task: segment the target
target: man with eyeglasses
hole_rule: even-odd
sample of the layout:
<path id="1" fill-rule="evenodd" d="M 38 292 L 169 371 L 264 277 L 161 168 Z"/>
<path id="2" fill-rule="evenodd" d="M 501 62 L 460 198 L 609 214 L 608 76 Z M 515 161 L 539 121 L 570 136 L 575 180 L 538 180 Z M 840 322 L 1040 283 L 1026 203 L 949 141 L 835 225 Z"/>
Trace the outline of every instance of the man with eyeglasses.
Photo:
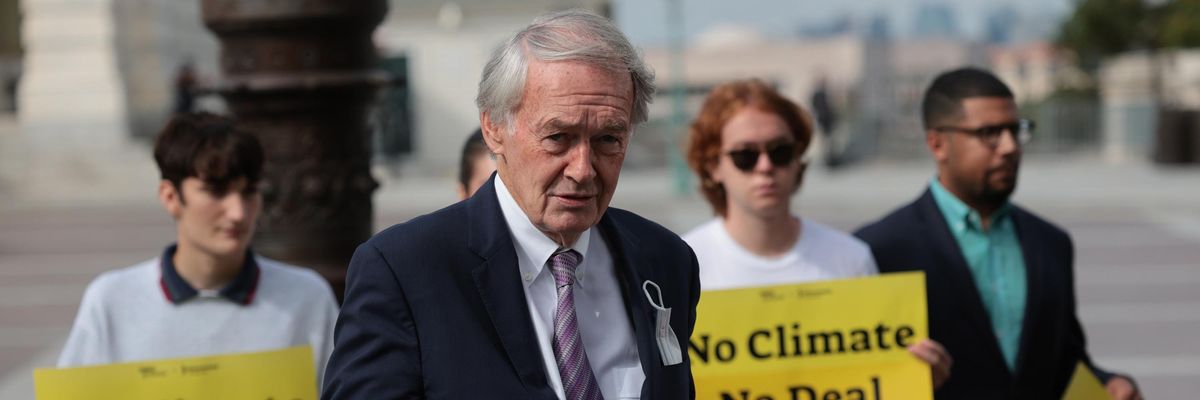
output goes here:
<path id="1" fill-rule="evenodd" d="M 922 106 L 926 143 L 938 167 L 926 190 L 916 201 L 857 231 L 856 235 L 869 244 L 881 273 L 916 270 L 926 271 L 930 337 L 943 344 L 955 360 L 948 382 L 934 393 L 937 399 L 1061 399 L 1077 364 L 1082 361 L 1104 382 L 1109 393 L 1117 400 L 1141 398 L 1131 378 L 1104 371 L 1093 365 L 1086 351 L 1084 334 L 1077 316 L 1073 277 L 1073 245 L 1067 232 L 1008 201 L 1016 186 L 1022 147 L 1031 138 L 1034 122 L 1020 118 L 1014 98 L 1007 86 L 988 71 L 966 67 L 938 75 L 926 92 Z"/>

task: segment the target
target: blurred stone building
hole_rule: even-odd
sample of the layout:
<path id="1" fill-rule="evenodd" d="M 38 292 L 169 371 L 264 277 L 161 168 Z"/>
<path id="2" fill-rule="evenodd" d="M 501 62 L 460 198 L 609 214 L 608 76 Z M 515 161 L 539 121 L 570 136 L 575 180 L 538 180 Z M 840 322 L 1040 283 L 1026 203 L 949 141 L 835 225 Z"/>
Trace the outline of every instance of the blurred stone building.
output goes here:
<path id="1" fill-rule="evenodd" d="M 1166 50 L 1155 53 L 1141 51 L 1122 54 L 1104 61 L 1100 68 L 1099 79 L 1104 122 L 1102 154 L 1107 161 L 1115 163 L 1145 160 L 1156 151 L 1173 149 L 1156 149 L 1156 133 L 1160 134 L 1160 123 L 1173 124 L 1177 121 L 1159 121 L 1163 111 L 1189 113 L 1200 116 L 1200 49 Z M 1185 131 L 1191 131 L 1191 139 L 1179 144 L 1169 140 L 1157 143 L 1158 147 L 1190 146 L 1186 162 L 1200 162 L 1200 122 L 1200 118 L 1190 117 L 1190 127 L 1179 127 Z"/>
<path id="2" fill-rule="evenodd" d="M 17 165 L 0 171 L 0 179 L 30 198 L 51 199 L 69 196 L 122 197 L 150 190 L 157 178 L 147 145 L 172 111 L 176 74 L 185 63 L 193 64 L 201 87 L 219 80 L 218 43 L 201 21 L 199 0 L 0 0 L 0 79 L 21 72 L 17 109 L 18 137 L 5 139 L 6 165 Z M 474 99 L 479 74 L 488 55 L 504 37 L 529 23 L 537 15 L 555 9 L 584 8 L 608 14 L 607 0 L 408 0 L 393 2 L 375 37 L 383 68 L 397 75 L 396 86 L 381 93 L 382 102 L 374 122 L 378 125 L 377 154 L 402 162 L 402 171 L 451 175 L 462 139 L 479 124 Z M 200 96 L 198 108 L 220 112 L 225 108 L 218 96 Z M 10 104 L 0 92 L 0 111 Z"/>
<path id="3" fill-rule="evenodd" d="M 465 138 L 478 126 L 478 111 L 474 104 L 480 74 L 490 54 L 508 36 L 527 25 L 536 16 L 551 10 L 582 8 L 608 15 L 608 0 L 522 0 L 504 1 L 482 0 L 413 0 L 393 3 L 387 17 L 376 32 L 375 41 L 380 50 L 384 69 L 403 77 L 407 84 L 398 92 L 385 93 L 378 118 L 381 132 L 377 142 L 377 152 L 386 159 L 403 160 L 401 173 L 445 174 L 448 180 L 457 164 L 457 155 Z"/>
<path id="4" fill-rule="evenodd" d="M 823 79 L 843 122 L 835 129 L 840 137 L 854 136 L 867 127 L 844 122 L 878 120 L 884 110 L 890 109 L 892 100 L 880 79 L 890 75 L 890 64 L 886 62 L 887 52 L 883 44 L 849 35 L 798 40 L 773 40 L 765 38 L 750 29 L 727 25 L 702 34 L 682 52 L 683 75 L 681 80 L 669 66 L 672 54 L 668 48 L 647 48 L 646 60 L 656 70 L 660 88 L 657 98 L 651 109 L 651 122 L 638 139 L 649 147 L 663 150 L 645 152 L 639 156 L 660 156 L 671 149 L 670 136 L 682 137 L 687 131 L 670 132 L 668 121 L 673 110 L 670 97 L 674 86 L 683 82 L 689 121 L 699 109 L 704 98 L 712 87 L 736 79 L 758 78 L 774 86 L 784 95 L 809 109 L 808 102 L 819 80 Z M 823 153 L 814 150 L 808 154 L 819 158 Z"/>
<path id="5" fill-rule="evenodd" d="M 16 112 L 19 134 L 3 138 L 1 184 L 37 198 L 57 198 L 72 195 L 101 196 L 145 192 L 157 178 L 146 145 L 171 111 L 175 77 L 182 65 L 191 62 L 202 85 L 219 79 L 217 42 L 200 21 L 199 0 L 0 0 L 0 84 L 21 76 L 15 99 L 0 90 L 0 113 Z M 1013 87 L 1022 105 L 1039 103 L 1080 77 L 1060 51 L 1045 43 L 989 45 L 944 35 L 892 39 L 884 35 L 847 32 L 819 37 L 764 38 L 747 28 L 722 27 L 690 39 L 682 53 L 683 77 L 670 69 L 672 52 L 666 47 L 644 48 L 646 58 L 657 73 L 660 93 L 627 161 L 631 168 L 664 166 L 669 152 L 677 152 L 681 128 L 671 124 L 673 89 L 681 77 L 687 115 L 693 114 L 710 87 L 733 79 L 757 77 L 774 84 L 786 95 L 806 106 L 818 80 L 825 79 L 842 120 L 833 137 L 838 148 L 854 158 L 914 159 L 925 156 L 919 117 L 920 95 L 934 75 L 949 68 L 970 65 L 990 67 Z M 478 112 L 473 102 L 482 65 L 499 42 L 546 10 L 585 8 L 609 15 L 609 0 L 395 0 L 373 38 L 380 54 L 380 66 L 398 79 L 382 93 L 374 117 L 376 156 L 404 174 L 452 176 L 461 140 L 478 125 Z M 1154 123 L 1154 95 L 1146 91 L 1150 67 L 1143 54 L 1118 57 L 1106 63 L 1101 76 L 1103 103 L 1038 106 L 1039 138 L 1032 148 L 1058 152 L 1075 148 L 1101 149 L 1112 160 L 1144 155 Z M 1180 51 L 1160 66 L 1170 101 L 1185 105 L 1197 102 L 1195 54 Z M 221 111 L 224 105 L 215 95 L 199 99 L 200 108 Z M 1050 145 L 1042 138 L 1054 131 L 1075 135 L 1051 135 Z"/>
<path id="6" fill-rule="evenodd" d="M 19 5 L 22 18 L 20 26 L 24 52 L 19 97 L 18 121 L 24 168 L 20 171 L 8 171 L 8 179 L 16 181 L 24 194 L 37 198 L 54 198 L 81 193 L 80 188 L 96 188 L 83 194 L 97 197 L 129 190 L 146 191 L 157 178 L 146 144 L 168 117 L 172 104 L 174 76 L 183 63 L 190 60 L 196 65 L 200 76 L 214 79 L 217 75 L 217 44 L 199 20 L 199 1 L 157 0 L 80 0 L 68 2 L 48 0 L 21 0 Z"/>
<path id="7" fill-rule="evenodd" d="M 920 100 L 926 86 L 936 74 L 950 68 L 966 65 L 987 66 L 989 61 L 983 46 L 965 40 L 936 38 L 890 40 L 863 35 L 848 34 L 830 37 L 798 38 L 769 40 L 743 28 L 726 27 L 702 35 L 684 51 L 684 84 L 687 88 L 689 116 L 698 111 L 701 102 L 711 87 L 734 79 L 759 78 L 771 83 L 786 96 L 806 107 L 818 81 L 824 78 L 839 110 L 841 123 L 834 133 L 835 146 L 849 158 L 876 157 L 906 159 L 923 156 L 924 144 L 919 119 Z M 657 70 L 660 83 L 664 88 L 674 84 L 675 78 L 668 67 L 671 54 L 667 48 L 651 48 L 646 50 L 647 61 Z M 651 110 L 652 121 L 667 119 L 670 111 L 670 101 L 657 101 Z M 671 91 L 664 89 L 659 94 L 659 100 L 666 100 Z M 814 151 L 809 156 L 819 159 L 820 153 Z M 652 124 L 650 129 L 661 128 L 663 124 Z M 684 134 L 661 132 L 656 135 Z"/>

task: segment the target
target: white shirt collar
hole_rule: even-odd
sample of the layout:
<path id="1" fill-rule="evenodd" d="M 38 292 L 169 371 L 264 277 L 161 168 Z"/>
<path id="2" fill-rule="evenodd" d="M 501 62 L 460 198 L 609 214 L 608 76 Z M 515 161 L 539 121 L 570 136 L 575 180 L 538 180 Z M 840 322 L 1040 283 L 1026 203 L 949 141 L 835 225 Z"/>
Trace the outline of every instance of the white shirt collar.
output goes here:
<path id="1" fill-rule="evenodd" d="M 523 284 L 527 287 L 540 275 L 550 257 L 559 250 L 559 245 L 547 236 L 533 224 L 517 203 L 497 173 L 494 185 L 502 213 L 511 233 L 519 259 L 523 257 L 532 262 L 526 263 L 519 262 Z M 592 228 L 589 228 L 581 234 L 574 244 L 569 247 L 581 255 L 581 262 L 576 268 L 575 273 L 577 283 L 582 284 L 584 275 L 583 271 L 587 264 L 587 250 L 589 246 Z"/>

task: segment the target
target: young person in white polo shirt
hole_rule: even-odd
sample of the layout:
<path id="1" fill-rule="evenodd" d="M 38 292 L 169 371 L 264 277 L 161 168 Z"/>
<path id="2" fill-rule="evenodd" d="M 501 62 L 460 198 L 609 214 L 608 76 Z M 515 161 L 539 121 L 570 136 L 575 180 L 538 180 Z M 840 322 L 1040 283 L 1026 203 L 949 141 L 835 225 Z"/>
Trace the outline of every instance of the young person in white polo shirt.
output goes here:
<path id="1" fill-rule="evenodd" d="M 700 179 L 702 193 L 718 216 L 682 236 L 693 249 L 699 262 L 701 286 L 704 290 L 717 290 L 875 275 L 878 271 L 869 247 L 857 238 L 806 218 L 799 217 L 790 210 L 790 199 L 800 188 L 807 164 L 801 160 L 812 138 L 811 118 L 798 106 L 760 80 L 742 80 L 719 85 L 710 92 L 690 129 L 687 155 L 690 166 Z M 940 386 L 948 376 L 952 360 L 939 343 L 926 339 L 908 349 L 932 367 L 935 386 Z"/>
<path id="2" fill-rule="evenodd" d="M 172 118 L 157 138 L 154 155 L 162 176 L 158 191 L 159 201 L 177 224 L 176 243 L 168 245 L 160 257 L 127 268 L 106 272 L 94 280 L 87 288 L 71 332 L 59 360 L 59 367 L 269 350 L 301 345 L 312 345 L 318 377 L 323 376 L 323 368 L 332 348 L 332 332 L 338 309 L 330 286 L 315 272 L 261 257 L 248 249 L 262 201 L 258 188 L 264 158 L 261 145 L 252 135 L 237 128 L 231 119 L 208 114 L 180 114 Z"/>

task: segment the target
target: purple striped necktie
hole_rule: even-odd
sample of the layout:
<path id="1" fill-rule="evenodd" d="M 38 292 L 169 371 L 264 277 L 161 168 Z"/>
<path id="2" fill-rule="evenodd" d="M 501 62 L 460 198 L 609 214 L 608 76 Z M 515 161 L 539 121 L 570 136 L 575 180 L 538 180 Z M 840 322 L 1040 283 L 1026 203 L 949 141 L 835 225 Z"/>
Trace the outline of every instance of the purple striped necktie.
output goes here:
<path id="1" fill-rule="evenodd" d="M 573 294 L 573 286 L 575 282 L 575 271 L 582 256 L 572 249 L 552 255 L 550 261 L 551 271 L 555 279 L 558 298 L 557 307 L 554 319 L 554 336 L 552 345 L 559 371 L 565 395 L 567 400 L 587 400 L 604 399 L 589 363 L 580 335 Z"/>

